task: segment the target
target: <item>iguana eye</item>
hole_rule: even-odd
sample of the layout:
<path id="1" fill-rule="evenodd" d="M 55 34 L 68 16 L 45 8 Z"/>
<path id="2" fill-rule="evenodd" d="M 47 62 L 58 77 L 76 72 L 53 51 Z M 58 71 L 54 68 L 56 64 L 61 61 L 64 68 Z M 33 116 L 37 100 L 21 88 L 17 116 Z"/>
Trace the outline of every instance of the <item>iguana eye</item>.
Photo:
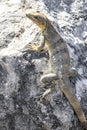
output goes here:
<path id="1" fill-rule="evenodd" d="M 44 20 L 40 17 L 35 16 L 35 20 L 36 19 L 41 22 Z"/>

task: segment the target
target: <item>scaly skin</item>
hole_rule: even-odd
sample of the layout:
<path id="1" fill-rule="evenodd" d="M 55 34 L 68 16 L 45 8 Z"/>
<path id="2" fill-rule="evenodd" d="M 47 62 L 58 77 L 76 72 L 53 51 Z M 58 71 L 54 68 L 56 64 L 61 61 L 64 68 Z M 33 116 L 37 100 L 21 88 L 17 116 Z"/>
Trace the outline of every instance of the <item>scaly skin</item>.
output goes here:
<path id="1" fill-rule="evenodd" d="M 63 93 L 64 93 L 66 97 L 69 101 L 77 115 L 80 121 L 84 126 L 86 130 L 87 130 L 87 122 L 84 114 L 78 101 L 71 88 L 70 87 L 70 83 L 69 78 L 70 74 L 69 69 L 70 71 L 70 58 L 67 46 L 65 42 L 59 33 L 55 29 L 48 18 L 42 13 L 38 11 L 31 11 L 26 13 L 26 16 L 36 24 L 41 30 L 42 34 L 41 38 L 41 42 L 40 46 L 36 47 L 34 45 L 33 49 L 37 51 L 38 51 L 42 50 L 45 45 L 46 44 L 48 51 L 50 59 L 50 63 L 52 68 L 52 72 L 49 74 L 45 75 L 41 77 L 41 80 L 43 83 L 55 81 L 58 81 L 59 84 Z"/>

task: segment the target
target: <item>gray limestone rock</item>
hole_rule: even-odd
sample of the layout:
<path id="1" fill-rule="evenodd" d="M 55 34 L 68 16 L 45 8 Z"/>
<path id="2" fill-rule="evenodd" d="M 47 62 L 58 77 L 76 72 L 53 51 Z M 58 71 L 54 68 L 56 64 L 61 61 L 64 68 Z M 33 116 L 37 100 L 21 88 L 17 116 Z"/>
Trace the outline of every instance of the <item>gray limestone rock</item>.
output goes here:
<path id="1" fill-rule="evenodd" d="M 78 74 L 76 78 L 70 79 L 71 85 L 76 96 L 81 105 L 82 108 L 87 118 L 87 34 L 87 4 L 86 0 L 44 0 L 24 0 L 26 1 L 18 0 L 0 0 L 0 31 L 1 29 L 0 38 L 0 130 L 83 130 L 83 128 L 70 104 L 61 91 L 60 87 L 56 84 L 52 84 L 52 92 L 42 99 L 40 97 L 42 93 L 46 90 L 45 85 L 40 82 L 40 77 L 45 73 L 50 72 L 49 61 L 49 56 L 47 51 L 36 52 L 27 50 L 21 52 L 20 50 L 31 41 L 37 34 L 39 30 L 37 26 L 33 24 L 30 20 L 26 18 L 25 13 L 27 9 L 38 9 L 45 13 L 51 21 L 57 30 L 59 30 L 66 42 L 70 53 L 71 61 L 71 65 L 76 68 Z M 22 6 L 23 3 L 26 6 Z M 38 40 L 37 43 L 38 45 Z"/>

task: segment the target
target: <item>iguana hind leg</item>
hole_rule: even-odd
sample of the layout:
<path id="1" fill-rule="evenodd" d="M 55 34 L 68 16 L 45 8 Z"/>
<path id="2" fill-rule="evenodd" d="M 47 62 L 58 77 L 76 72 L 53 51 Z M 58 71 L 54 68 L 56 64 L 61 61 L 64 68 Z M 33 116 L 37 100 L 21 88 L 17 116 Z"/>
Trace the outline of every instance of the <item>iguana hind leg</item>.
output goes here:
<path id="1" fill-rule="evenodd" d="M 51 82 L 52 84 L 52 81 L 59 80 L 58 76 L 54 73 L 48 73 L 50 74 L 43 75 L 40 80 L 42 82 L 46 84 L 46 83 L 50 83 Z"/>
<path id="2" fill-rule="evenodd" d="M 43 75 L 40 80 L 42 82 L 45 84 L 47 84 L 49 86 L 48 84 L 52 84 L 52 82 L 56 82 L 57 80 L 57 84 L 59 80 L 59 76 L 54 73 L 48 73 L 50 74 Z M 75 77 L 76 75 L 76 71 L 73 67 L 72 69 L 70 69 L 69 73 L 69 77 Z M 51 87 L 47 89 L 41 96 L 43 98 L 48 95 L 51 91 Z"/>
<path id="3" fill-rule="evenodd" d="M 46 84 L 46 83 L 50 83 L 50 82 L 58 80 L 57 81 L 59 80 L 59 76 L 54 73 L 48 73 L 50 74 L 43 75 L 40 80 L 42 82 Z M 77 73 L 76 69 L 75 68 L 71 68 L 69 72 L 69 76 L 67 77 L 76 77 Z"/>

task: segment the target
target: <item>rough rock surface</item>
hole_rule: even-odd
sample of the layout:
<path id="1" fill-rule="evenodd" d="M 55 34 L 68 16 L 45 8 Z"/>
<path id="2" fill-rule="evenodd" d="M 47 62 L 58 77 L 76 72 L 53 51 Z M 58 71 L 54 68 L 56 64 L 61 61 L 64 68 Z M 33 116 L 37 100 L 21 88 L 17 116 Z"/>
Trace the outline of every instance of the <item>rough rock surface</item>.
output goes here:
<path id="1" fill-rule="evenodd" d="M 49 56 L 47 52 L 43 51 L 40 54 L 39 52 L 27 51 L 23 52 L 19 51 L 21 49 L 33 39 L 39 30 L 33 23 L 26 18 L 25 13 L 27 9 L 38 9 L 42 11 L 47 15 L 54 25 L 56 29 L 60 31 L 61 34 L 65 40 L 70 52 L 71 62 L 72 66 L 76 68 L 78 73 L 77 77 L 75 79 L 71 79 L 71 85 L 77 97 L 78 101 L 79 101 L 87 118 L 87 1 L 85 0 L 26 0 L 0 0 L 0 28 L 1 32 L 0 35 L 0 130 L 83 130 L 83 128 L 78 120 L 78 119 L 68 101 L 62 93 L 58 85 L 53 86 L 54 88 L 53 92 L 51 93 L 43 99 L 38 98 L 43 91 L 44 93 L 44 85 L 40 83 L 40 78 L 45 72 L 49 72 L 48 61 Z"/>

